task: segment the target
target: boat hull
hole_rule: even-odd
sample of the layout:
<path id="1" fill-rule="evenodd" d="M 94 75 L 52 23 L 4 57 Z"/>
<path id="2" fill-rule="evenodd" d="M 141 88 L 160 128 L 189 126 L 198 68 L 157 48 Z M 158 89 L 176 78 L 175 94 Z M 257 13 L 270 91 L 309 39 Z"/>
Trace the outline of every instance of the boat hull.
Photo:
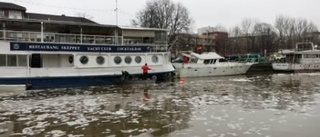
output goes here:
<path id="1" fill-rule="evenodd" d="M 175 64 L 176 72 L 178 77 L 204 77 L 219 76 L 238 75 L 245 74 L 252 65 L 252 63 L 233 63 L 235 64 L 219 65 L 199 65 L 197 64 L 193 65 L 187 64 L 179 65 Z"/>
<path id="2" fill-rule="evenodd" d="M 25 78 L 27 77 L 21 78 L 0 78 L 0 90 L 4 90 L 8 88 L 5 88 L 1 89 L 1 87 L 9 87 L 15 85 L 25 85 L 26 89 L 38 89 L 53 88 L 74 87 L 85 87 L 90 86 L 109 85 L 114 84 L 114 82 L 120 79 L 122 75 L 99 75 L 97 76 L 75 76 L 55 77 L 41 77 Z M 168 77 L 172 72 L 163 72 L 161 73 L 155 73 L 149 74 L 158 78 L 156 79 L 160 81 Z"/>
<path id="3" fill-rule="evenodd" d="M 320 71 L 320 63 L 310 64 L 300 64 L 284 63 L 272 63 L 272 67 L 275 72 L 279 72 L 292 73 L 300 73 L 311 72 L 315 72 Z"/>

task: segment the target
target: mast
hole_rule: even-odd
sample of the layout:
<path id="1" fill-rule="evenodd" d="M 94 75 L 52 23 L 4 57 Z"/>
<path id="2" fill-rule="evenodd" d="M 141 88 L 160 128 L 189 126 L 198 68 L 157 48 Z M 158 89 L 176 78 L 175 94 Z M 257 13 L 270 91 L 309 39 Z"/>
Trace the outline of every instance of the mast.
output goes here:
<path id="1" fill-rule="evenodd" d="M 116 10 L 115 8 L 116 14 L 116 24 L 118 27 L 118 0 L 116 0 Z"/>
<path id="2" fill-rule="evenodd" d="M 116 10 L 115 8 L 116 16 L 116 25 L 118 28 L 118 0 L 116 0 Z M 118 30 L 116 27 L 115 32 L 115 44 L 118 44 Z"/>

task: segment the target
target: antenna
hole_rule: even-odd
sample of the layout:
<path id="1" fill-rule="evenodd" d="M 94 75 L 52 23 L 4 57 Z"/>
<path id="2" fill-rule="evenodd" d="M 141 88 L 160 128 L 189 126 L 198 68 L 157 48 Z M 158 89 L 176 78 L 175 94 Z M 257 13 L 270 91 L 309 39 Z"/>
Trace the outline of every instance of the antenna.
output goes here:
<path id="1" fill-rule="evenodd" d="M 116 10 L 115 8 L 116 14 L 116 24 L 118 27 L 118 0 L 116 0 Z"/>
<path id="2" fill-rule="evenodd" d="M 116 16 L 116 25 L 118 28 L 118 0 L 116 0 L 116 10 L 115 8 Z M 119 41 L 118 36 L 118 29 L 115 29 L 115 44 L 118 44 Z"/>

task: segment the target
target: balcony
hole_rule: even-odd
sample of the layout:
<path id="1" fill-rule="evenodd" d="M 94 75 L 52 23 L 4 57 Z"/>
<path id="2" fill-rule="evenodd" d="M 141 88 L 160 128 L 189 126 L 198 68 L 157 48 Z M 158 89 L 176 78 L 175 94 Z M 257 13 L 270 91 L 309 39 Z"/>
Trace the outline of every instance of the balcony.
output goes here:
<path id="1" fill-rule="evenodd" d="M 167 43 L 163 41 L 159 42 L 160 41 L 154 41 L 154 43 L 145 43 L 141 42 L 135 43 L 130 43 L 122 42 L 127 40 L 121 36 L 114 36 L 94 35 L 76 34 L 54 33 L 48 33 L 44 32 L 43 35 L 43 42 L 42 39 L 41 32 L 20 31 L 0 30 L 0 40 L 7 41 L 31 42 L 42 42 L 49 43 L 70 44 L 76 44 L 97 45 L 116 45 L 137 46 L 151 46 L 150 51 L 151 52 L 166 52 L 168 47 Z"/>
<path id="2" fill-rule="evenodd" d="M 92 35 L 71 34 L 57 33 L 43 33 L 43 42 L 50 43 L 58 43 L 75 44 L 79 43 L 84 44 L 118 44 L 122 45 L 122 36 L 112 36 Z M 12 31 L 8 30 L 4 31 L 5 30 L 0 30 L 0 40 L 12 41 L 31 42 L 42 42 L 41 32 L 18 31 Z"/>

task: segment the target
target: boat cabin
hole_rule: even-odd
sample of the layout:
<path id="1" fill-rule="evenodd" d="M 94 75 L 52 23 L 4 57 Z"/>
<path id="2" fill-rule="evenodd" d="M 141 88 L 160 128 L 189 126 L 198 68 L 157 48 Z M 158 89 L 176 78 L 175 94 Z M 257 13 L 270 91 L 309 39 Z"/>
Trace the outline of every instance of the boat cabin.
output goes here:
<path id="1" fill-rule="evenodd" d="M 188 62 L 186 63 L 197 64 L 202 64 L 206 65 L 215 64 L 221 62 L 227 62 L 227 60 L 221 56 L 214 52 L 205 52 L 200 54 L 192 52 L 188 52 L 190 53 L 185 53 L 181 54 L 184 55 L 182 56 L 188 58 Z"/>
<path id="2" fill-rule="evenodd" d="M 285 58 L 278 60 L 278 62 L 285 63 L 294 63 L 298 64 L 303 63 L 301 64 L 316 63 L 320 63 L 320 50 L 316 50 L 314 44 L 310 42 L 302 42 L 296 44 L 295 50 L 286 50 L 282 51 L 282 54 L 285 55 Z"/>

